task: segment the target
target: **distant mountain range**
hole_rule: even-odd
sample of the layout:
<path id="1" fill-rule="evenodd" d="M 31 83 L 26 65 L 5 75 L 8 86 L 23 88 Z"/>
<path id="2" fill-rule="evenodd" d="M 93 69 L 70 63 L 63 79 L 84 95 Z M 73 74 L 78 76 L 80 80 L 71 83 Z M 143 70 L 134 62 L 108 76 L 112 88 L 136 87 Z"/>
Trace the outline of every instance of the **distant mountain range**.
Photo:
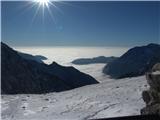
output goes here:
<path id="1" fill-rule="evenodd" d="M 154 64 L 160 62 L 160 45 L 158 44 L 148 44 L 150 45 L 139 47 L 135 47 L 129 50 L 119 58 L 115 60 L 114 61 L 109 63 L 104 67 L 103 71 L 104 73 L 109 75 L 113 78 L 119 78 L 132 77 L 142 75 L 146 72 L 150 70 Z"/>
<path id="2" fill-rule="evenodd" d="M 53 92 L 58 92 L 72 89 L 86 85 L 99 83 L 94 79 L 94 78 L 84 73 L 83 73 L 72 67 L 66 67 L 56 64 L 58 63 L 53 62 L 53 63 L 49 65 L 45 64 L 42 62 L 36 62 L 37 58 L 33 59 L 35 57 L 30 55 L 20 53 L 14 50 L 5 44 L 1 42 L 1 93 L 4 94 L 35 94 Z"/>
<path id="3" fill-rule="evenodd" d="M 111 62 L 119 57 L 115 57 L 111 56 L 112 57 L 99 56 L 100 57 L 88 58 L 80 58 L 73 61 L 72 62 L 73 64 L 82 65 L 88 64 L 99 63 L 107 63 Z"/>

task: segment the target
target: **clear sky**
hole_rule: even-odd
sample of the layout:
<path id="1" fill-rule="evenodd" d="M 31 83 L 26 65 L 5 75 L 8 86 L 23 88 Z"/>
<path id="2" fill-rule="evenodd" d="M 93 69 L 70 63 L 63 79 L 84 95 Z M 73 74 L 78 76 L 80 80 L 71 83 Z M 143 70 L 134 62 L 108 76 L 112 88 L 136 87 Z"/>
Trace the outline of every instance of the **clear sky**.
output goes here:
<path id="1" fill-rule="evenodd" d="M 101 2 L 52 2 L 58 9 L 52 6 L 49 6 L 52 17 L 45 6 L 43 15 L 43 7 L 41 6 L 38 11 L 36 16 L 34 18 L 38 4 L 32 7 L 33 2 L 8 2 L 4 1 L 6 2 L 2 2 L 2 14 L 1 18 L 2 22 L 2 41 L 10 45 L 17 46 L 129 46 L 142 45 L 150 43 L 158 43 L 160 40 L 160 2 L 122 2 L 107 2 L 109 1 Z"/>

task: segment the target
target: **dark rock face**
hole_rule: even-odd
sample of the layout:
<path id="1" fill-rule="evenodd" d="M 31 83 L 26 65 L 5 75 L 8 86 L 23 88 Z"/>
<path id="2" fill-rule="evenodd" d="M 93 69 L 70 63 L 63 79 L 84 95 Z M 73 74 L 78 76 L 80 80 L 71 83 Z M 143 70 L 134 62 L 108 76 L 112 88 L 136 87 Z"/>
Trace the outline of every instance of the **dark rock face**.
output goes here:
<path id="1" fill-rule="evenodd" d="M 44 63 L 43 60 L 47 60 L 47 58 L 43 56 L 39 55 L 37 55 L 35 56 L 24 53 L 18 52 L 19 55 L 24 58 L 30 60 L 36 61 L 40 63 Z"/>
<path id="2" fill-rule="evenodd" d="M 74 64 L 81 65 L 89 64 L 98 63 L 108 63 L 113 61 L 119 57 L 112 57 L 114 56 L 110 57 L 98 56 L 100 57 L 90 58 L 83 58 L 77 59 L 71 62 Z"/>
<path id="3" fill-rule="evenodd" d="M 1 90 L 2 94 L 22 94 L 20 93 L 27 94 L 35 94 L 52 92 L 56 92 L 63 91 L 79 87 L 86 85 L 98 83 L 95 79 L 90 76 L 86 74 L 82 73 L 74 68 L 63 67 L 55 63 L 50 65 L 45 65 L 47 64 L 37 62 L 34 60 L 25 59 L 24 57 L 20 56 L 18 52 L 12 49 L 3 43 L 1 43 Z"/>
<path id="4" fill-rule="evenodd" d="M 123 55 L 119 58 L 108 64 L 107 64 L 103 70 L 104 73 L 109 75 L 114 78 L 118 79 L 119 78 L 132 77 L 141 75 L 145 74 L 145 72 L 149 71 L 152 67 L 152 66 L 158 62 L 160 62 L 160 45 L 156 44 L 148 44 L 150 45 L 140 47 L 136 47 L 129 50 Z"/>
<path id="5" fill-rule="evenodd" d="M 147 73 L 146 75 L 147 81 L 150 86 L 150 89 L 146 91 L 143 91 L 142 93 L 142 97 L 145 103 L 146 103 L 146 107 L 141 110 L 141 114 L 145 115 L 148 114 L 159 114 L 160 116 L 160 63 L 157 64 L 153 67 L 152 72 Z"/>

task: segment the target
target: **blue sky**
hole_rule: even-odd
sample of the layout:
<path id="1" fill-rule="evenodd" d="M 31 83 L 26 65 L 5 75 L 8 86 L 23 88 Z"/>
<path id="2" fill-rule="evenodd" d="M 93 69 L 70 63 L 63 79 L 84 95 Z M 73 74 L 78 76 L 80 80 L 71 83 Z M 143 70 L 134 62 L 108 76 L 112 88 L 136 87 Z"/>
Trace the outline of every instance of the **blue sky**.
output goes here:
<path id="1" fill-rule="evenodd" d="M 111 2 L 107 1 L 99 2 L 63 2 L 65 3 L 57 2 L 52 3 L 57 6 L 61 10 L 59 10 L 54 7 L 50 6 L 50 9 L 53 16 L 51 17 L 46 7 L 44 10 L 44 18 L 41 6 L 39 10 L 33 21 L 33 17 L 38 6 L 38 4 L 31 8 L 33 2 L 8 2 L 2 2 L 2 14 L 1 18 L 2 22 L 2 41 L 10 45 L 15 46 L 131 46 L 142 45 L 150 43 L 158 43 L 160 40 L 160 2 L 139 2 L 141 1 L 133 2 L 130 1 L 126 2 Z"/>

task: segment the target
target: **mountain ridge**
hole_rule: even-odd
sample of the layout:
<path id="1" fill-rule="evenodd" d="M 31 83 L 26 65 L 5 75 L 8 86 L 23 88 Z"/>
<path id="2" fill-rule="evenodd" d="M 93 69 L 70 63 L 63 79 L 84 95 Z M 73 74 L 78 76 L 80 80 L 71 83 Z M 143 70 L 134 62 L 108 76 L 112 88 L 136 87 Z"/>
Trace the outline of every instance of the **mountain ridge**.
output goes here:
<path id="1" fill-rule="evenodd" d="M 142 75 L 146 72 L 150 70 L 151 70 L 152 66 L 157 63 L 160 62 L 160 54 L 157 53 L 160 53 L 160 45 L 152 43 L 145 46 L 141 46 L 135 47 L 130 49 L 119 58 L 112 62 L 106 65 L 103 70 L 103 73 L 110 75 L 113 78 L 120 79 L 118 78 L 133 77 Z"/>
<path id="2" fill-rule="evenodd" d="M 103 63 L 107 63 L 111 62 L 119 57 L 110 56 L 112 57 L 98 56 L 100 57 L 88 58 L 81 58 L 73 60 L 71 63 L 78 65 L 83 65 L 90 64 Z"/>
<path id="3" fill-rule="evenodd" d="M 52 92 L 58 92 L 68 90 L 87 85 L 99 83 L 94 78 L 90 76 L 79 71 L 72 67 L 67 67 L 61 66 L 56 63 L 59 66 L 54 66 L 53 64 L 49 65 L 42 63 L 40 63 L 34 60 L 30 60 L 26 59 L 19 55 L 17 51 L 14 50 L 5 44 L 1 42 L 1 66 L 2 70 L 1 77 L 1 90 L 2 94 L 30 94 L 36 94 Z M 63 73 L 69 73 L 69 74 L 64 75 Z M 56 74 L 56 71 L 60 71 L 58 72 Z"/>

